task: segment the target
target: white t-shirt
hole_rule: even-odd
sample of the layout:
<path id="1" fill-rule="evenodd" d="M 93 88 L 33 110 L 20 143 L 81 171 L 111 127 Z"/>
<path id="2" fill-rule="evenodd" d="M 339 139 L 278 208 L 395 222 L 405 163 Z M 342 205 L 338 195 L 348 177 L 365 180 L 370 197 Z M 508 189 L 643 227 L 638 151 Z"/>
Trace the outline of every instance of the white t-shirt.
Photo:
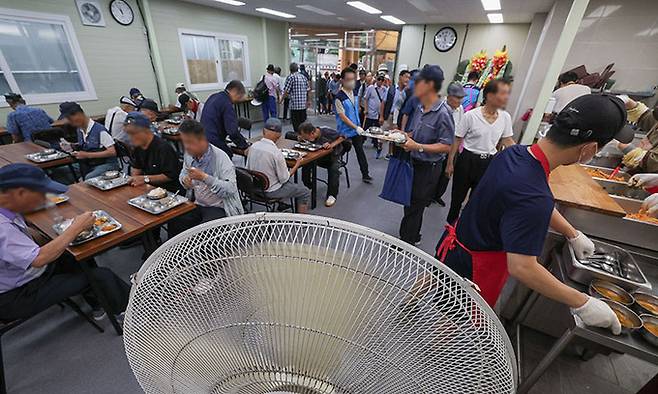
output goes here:
<path id="1" fill-rule="evenodd" d="M 576 98 L 581 96 L 586 95 L 591 93 L 591 89 L 587 86 L 579 84 L 571 84 L 560 88 L 554 91 L 552 96 L 556 101 L 553 112 L 559 113 L 570 102 Z"/>
<path id="2" fill-rule="evenodd" d="M 490 123 L 485 119 L 482 111 L 484 107 L 478 107 L 465 113 L 463 119 L 457 127 L 455 134 L 457 137 L 464 138 L 464 148 L 473 153 L 480 154 L 494 154 L 497 152 L 496 147 L 501 138 L 511 137 L 513 134 L 511 117 L 508 112 L 499 109 L 497 118 L 493 124 Z"/>
<path id="3" fill-rule="evenodd" d="M 105 127 L 109 132 L 113 138 L 124 142 L 128 141 L 128 137 L 124 129 L 124 123 L 127 117 L 127 113 L 117 106 L 109 109 L 106 114 L 105 121 Z"/>

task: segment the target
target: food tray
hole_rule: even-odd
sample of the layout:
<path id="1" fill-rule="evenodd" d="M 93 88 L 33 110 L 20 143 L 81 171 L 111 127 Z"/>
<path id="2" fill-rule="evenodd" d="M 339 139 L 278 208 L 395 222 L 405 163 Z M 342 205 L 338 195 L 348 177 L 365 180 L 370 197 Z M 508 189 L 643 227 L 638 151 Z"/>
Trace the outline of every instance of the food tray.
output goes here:
<path id="1" fill-rule="evenodd" d="M 96 219 L 93 227 L 89 230 L 87 235 L 81 234 L 69 245 L 73 246 L 78 245 L 95 239 L 117 231 L 122 228 L 122 224 L 115 219 L 106 212 L 102 210 L 92 212 Z M 70 226 L 74 219 L 67 219 L 57 224 L 53 225 L 53 228 L 57 234 L 61 234 Z M 104 230 L 102 229 L 108 226 L 112 226 L 111 229 Z"/>
<path id="2" fill-rule="evenodd" d="M 51 204 L 58 205 L 65 202 L 69 201 L 70 197 L 68 195 L 64 194 L 55 194 L 47 193 L 46 196 L 47 204 Z"/>
<path id="3" fill-rule="evenodd" d="M 39 152 L 27 154 L 24 156 L 29 160 L 36 163 L 42 163 L 62 159 L 70 156 L 65 152 L 52 149 L 46 149 L 46 150 Z"/>
<path id="4" fill-rule="evenodd" d="M 182 119 L 178 118 L 169 118 L 164 121 L 170 124 L 174 124 L 177 125 L 182 123 Z"/>
<path id="5" fill-rule="evenodd" d="M 407 138 L 405 134 L 401 132 L 393 131 L 379 131 L 375 130 L 375 133 L 370 132 L 371 128 L 359 135 L 361 135 L 365 137 L 369 137 L 382 140 L 396 143 L 401 144 L 405 143 Z"/>
<path id="6" fill-rule="evenodd" d="M 280 149 L 285 159 L 290 160 L 296 160 L 296 159 L 304 157 L 307 153 L 283 148 L 285 149 Z"/>
<path id="7" fill-rule="evenodd" d="M 171 135 L 178 135 L 179 133 L 178 127 L 164 127 L 161 132 L 162 134 Z"/>
<path id="8" fill-rule="evenodd" d="M 597 252 L 601 252 L 615 257 L 619 262 L 615 264 L 610 264 L 605 267 L 607 269 L 602 269 L 590 264 L 585 261 L 581 262 L 576 258 L 571 245 L 567 242 L 564 247 L 563 252 L 567 274 L 573 280 L 583 284 L 588 285 L 595 279 L 606 280 L 618 285 L 626 290 L 633 291 L 639 289 L 650 290 L 652 286 L 636 263 L 632 255 L 623 249 L 597 240 L 593 240 L 596 246 Z"/>
<path id="9" fill-rule="evenodd" d="M 157 215 L 174 208 L 188 201 L 189 200 L 185 197 L 167 191 L 167 197 L 156 200 L 149 199 L 146 194 L 128 200 L 128 204 L 152 214 Z"/>
<path id="10" fill-rule="evenodd" d="M 324 148 L 320 145 L 312 143 L 307 143 L 301 142 L 303 143 L 298 143 L 294 145 L 294 149 L 299 149 L 311 152 L 314 152 Z"/>
<path id="11" fill-rule="evenodd" d="M 130 177 L 122 174 L 118 177 L 113 179 L 104 179 L 102 175 L 97 177 L 91 178 L 84 182 L 89 185 L 97 188 L 104 191 L 111 190 L 123 186 L 127 184 L 131 181 Z"/>

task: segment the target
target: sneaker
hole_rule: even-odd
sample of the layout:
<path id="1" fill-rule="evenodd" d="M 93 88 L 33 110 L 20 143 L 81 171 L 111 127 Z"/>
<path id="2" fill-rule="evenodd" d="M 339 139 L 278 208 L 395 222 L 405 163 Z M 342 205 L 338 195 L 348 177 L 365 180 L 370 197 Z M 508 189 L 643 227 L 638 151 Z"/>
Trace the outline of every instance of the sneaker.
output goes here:
<path id="1" fill-rule="evenodd" d="M 97 308 L 92 310 L 92 316 L 94 320 L 98 321 L 102 320 L 107 316 L 105 311 L 101 308 Z"/>
<path id="2" fill-rule="evenodd" d="M 375 159 L 379 159 L 381 156 L 382 149 L 381 151 L 381 149 L 377 149 L 376 152 Z"/>
<path id="3" fill-rule="evenodd" d="M 367 175 L 366 175 L 362 177 L 362 180 L 364 183 L 371 184 L 373 179 L 371 176 Z"/>
<path id="4" fill-rule="evenodd" d="M 420 233 L 418 238 L 414 243 L 414 245 L 417 246 L 421 244 L 422 238 L 422 233 L 421 235 Z"/>
<path id="5" fill-rule="evenodd" d="M 325 206 L 328 207 L 332 207 L 336 202 L 336 198 L 334 196 L 329 196 L 326 200 L 325 202 Z"/>

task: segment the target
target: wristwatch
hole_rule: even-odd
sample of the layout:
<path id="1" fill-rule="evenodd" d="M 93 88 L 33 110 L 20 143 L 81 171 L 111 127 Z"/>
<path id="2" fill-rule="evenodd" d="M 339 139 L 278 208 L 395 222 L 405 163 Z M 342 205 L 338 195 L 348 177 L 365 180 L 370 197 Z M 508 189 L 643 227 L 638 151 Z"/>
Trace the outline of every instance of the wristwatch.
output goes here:
<path id="1" fill-rule="evenodd" d="M 150 179 L 149 176 L 144 176 L 144 181 L 147 185 L 148 184 L 150 183 Z"/>
<path id="2" fill-rule="evenodd" d="M 423 153 L 424 151 L 423 145 L 422 144 L 418 144 L 418 152 Z"/>

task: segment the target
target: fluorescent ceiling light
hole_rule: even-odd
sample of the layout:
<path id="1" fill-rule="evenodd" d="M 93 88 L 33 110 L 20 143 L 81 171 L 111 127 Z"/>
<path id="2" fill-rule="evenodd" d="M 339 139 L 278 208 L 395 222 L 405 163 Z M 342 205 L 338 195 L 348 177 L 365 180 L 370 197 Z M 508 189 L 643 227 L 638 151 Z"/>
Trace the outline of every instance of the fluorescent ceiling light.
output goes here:
<path id="1" fill-rule="evenodd" d="M 385 20 L 389 22 L 398 25 L 402 25 L 406 23 L 402 20 L 391 15 L 382 15 L 384 16 L 380 16 L 380 18 Z"/>
<path id="2" fill-rule="evenodd" d="M 370 14 L 380 14 L 383 12 L 382 11 L 360 1 L 347 1 L 346 4 Z"/>
<path id="3" fill-rule="evenodd" d="M 264 13 L 280 17 L 289 19 L 294 18 L 296 18 L 296 16 L 292 14 L 290 14 L 283 12 L 267 8 L 256 8 L 255 10 L 258 12 Z"/>
<path id="4" fill-rule="evenodd" d="M 220 3 L 223 3 L 229 5 L 238 6 L 242 6 L 246 4 L 245 2 L 234 0 L 213 0 Z"/>
<path id="5" fill-rule="evenodd" d="M 481 0 L 482 5 L 485 11 L 494 11 L 501 10 L 501 7 L 500 0 Z"/>
<path id="6" fill-rule="evenodd" d="M 316 34 L 315 35 L 315 36 L 322 37 L 328 36 L 326 37 L 333 36 L 338 36 L 338 33 L 318 33 Z"/>
<path id="7" fill-rule="evenodd" d="M 501 13 L 488 13 L 487 16 L 489 20 L 490 23 L 503 23 L 503 14 Z"/>
<path id="8" fill-rule="evenodd" d="M 310 35 L 306 34 L 292 34 L 291 37 L 307 37 Z"/>
<path id="9" fill-rule="evenodd" d="M 331 16 L 335 15 L 335 13 L 309 5 L 297 5 L 296 7 L 304 10 L 326 16 Z"/>

